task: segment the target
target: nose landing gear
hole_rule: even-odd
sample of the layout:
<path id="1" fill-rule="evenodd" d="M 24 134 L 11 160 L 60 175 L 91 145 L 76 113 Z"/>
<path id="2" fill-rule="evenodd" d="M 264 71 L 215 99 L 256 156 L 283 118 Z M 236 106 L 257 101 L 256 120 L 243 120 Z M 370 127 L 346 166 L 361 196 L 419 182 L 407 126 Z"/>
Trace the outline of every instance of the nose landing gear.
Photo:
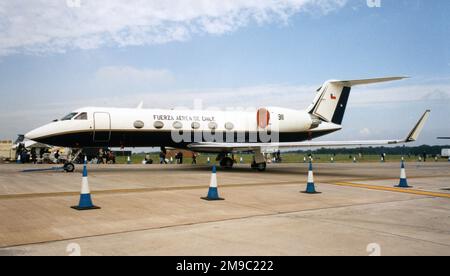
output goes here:
<path id="1" fill-rule="evenodd" d="M 70 173 L 74 172 L 75 168 L 75 165 L 73 163 L 69 162 L 65 163 L 63 167 L 66 172 Z"/>
<path id="2" fill-rule="evenodd" d="M 75 166 L 73 162 L 78 159 L 78 158 L 82 151 L 82 149 L 78 149 L 76 150 L 75 151 L 75 155 L 71 154 L 69 159 L 64 163 L 63 168 L 65 172 L 70 173 L 74 172 L 75 170 Z"/>

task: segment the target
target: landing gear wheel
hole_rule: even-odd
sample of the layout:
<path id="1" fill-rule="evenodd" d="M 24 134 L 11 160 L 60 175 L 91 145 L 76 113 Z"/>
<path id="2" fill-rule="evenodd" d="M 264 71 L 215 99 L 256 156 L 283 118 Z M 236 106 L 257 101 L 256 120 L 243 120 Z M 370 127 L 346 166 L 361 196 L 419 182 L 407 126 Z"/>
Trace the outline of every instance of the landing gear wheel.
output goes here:
<path id="1" fill-rule="evenodd" d="M 234 163 L 233 159 L 229 158 L 230 157 L 226 157 L 224 158 L 220 161 L 220 165 L 222 168 L 231 169 L 233 167 Z"/>
<path id="2" fill-rule="evenodd" d="M 251 164 L 251 168 L 259 171 L 260 172 L 264 172 L 266 169 L 266 163 L 258 163 L 258 164 L 254 162 Z"/>
<path id="3" fill-rule="evenodd" d="M 65 163 L 64 166 L 64 170 L 69 173 L 70 173 L 74 172 L 75 168 L 75 165 L 72 163 Z"/>

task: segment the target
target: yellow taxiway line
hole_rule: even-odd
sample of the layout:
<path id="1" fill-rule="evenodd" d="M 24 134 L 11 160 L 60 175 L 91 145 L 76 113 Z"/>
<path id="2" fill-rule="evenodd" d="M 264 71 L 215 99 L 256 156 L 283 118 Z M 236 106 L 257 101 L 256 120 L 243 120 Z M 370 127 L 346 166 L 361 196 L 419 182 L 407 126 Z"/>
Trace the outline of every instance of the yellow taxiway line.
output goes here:
<path id="1" fill-rule="evenodd" d="M 336 182 L 332 183 L 327 183 L 329 184 L 341 186 L 352 187 L 369 189 L 374 190 L 387 191 L 404 193 L 411 194 L 427 196 L 446 198 L 450 198 L 450 194 L 434 192 L 418 190 L 406 188 L 389 187 L 365 184 L 346 182 Z"/>

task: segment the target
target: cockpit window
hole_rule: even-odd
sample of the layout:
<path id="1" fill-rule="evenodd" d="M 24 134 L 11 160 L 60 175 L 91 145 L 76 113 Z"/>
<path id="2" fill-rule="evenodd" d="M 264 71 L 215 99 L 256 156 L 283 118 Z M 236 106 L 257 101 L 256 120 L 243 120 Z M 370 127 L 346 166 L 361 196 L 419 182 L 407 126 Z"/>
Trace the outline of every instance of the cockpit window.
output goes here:
<path id="1" fill-rule="evenodd" d="M 63 121 L 70 120 L 75 117 L 78 113 L 74 112 L 72 113 L 71 113 L 67 115 L 61 119 Z"/>
<path id="2" fill-rule="evenodd" d="M 84 113 L 80 113 L 77 117 L 76 115 L 75 120 L 86 120 L 88 119 L 87 114 L 86 112 L 82 112 Z"/>

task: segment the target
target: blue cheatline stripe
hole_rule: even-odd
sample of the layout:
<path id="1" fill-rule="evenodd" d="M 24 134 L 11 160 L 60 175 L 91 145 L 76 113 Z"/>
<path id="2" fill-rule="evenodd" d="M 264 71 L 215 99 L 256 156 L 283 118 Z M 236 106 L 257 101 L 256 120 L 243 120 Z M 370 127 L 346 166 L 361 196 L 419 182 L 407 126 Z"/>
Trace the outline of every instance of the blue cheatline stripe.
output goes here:
<path id="1" fill-rule="evenodd" d="M 82 194 L 80 196 L 80 200 L 79 205 L 78 207 L 82 208 L 86 208 L 93 207 L 93 204 L 91 199 L 91 195 L 89 194 Z"/>
<path id="2" fill-rule="evenodd" d="M 216 188 L 209 188 L 208 194 L 207 198 L 212 199 L 217 199 L 219 198 L 218 189 Z"/>

